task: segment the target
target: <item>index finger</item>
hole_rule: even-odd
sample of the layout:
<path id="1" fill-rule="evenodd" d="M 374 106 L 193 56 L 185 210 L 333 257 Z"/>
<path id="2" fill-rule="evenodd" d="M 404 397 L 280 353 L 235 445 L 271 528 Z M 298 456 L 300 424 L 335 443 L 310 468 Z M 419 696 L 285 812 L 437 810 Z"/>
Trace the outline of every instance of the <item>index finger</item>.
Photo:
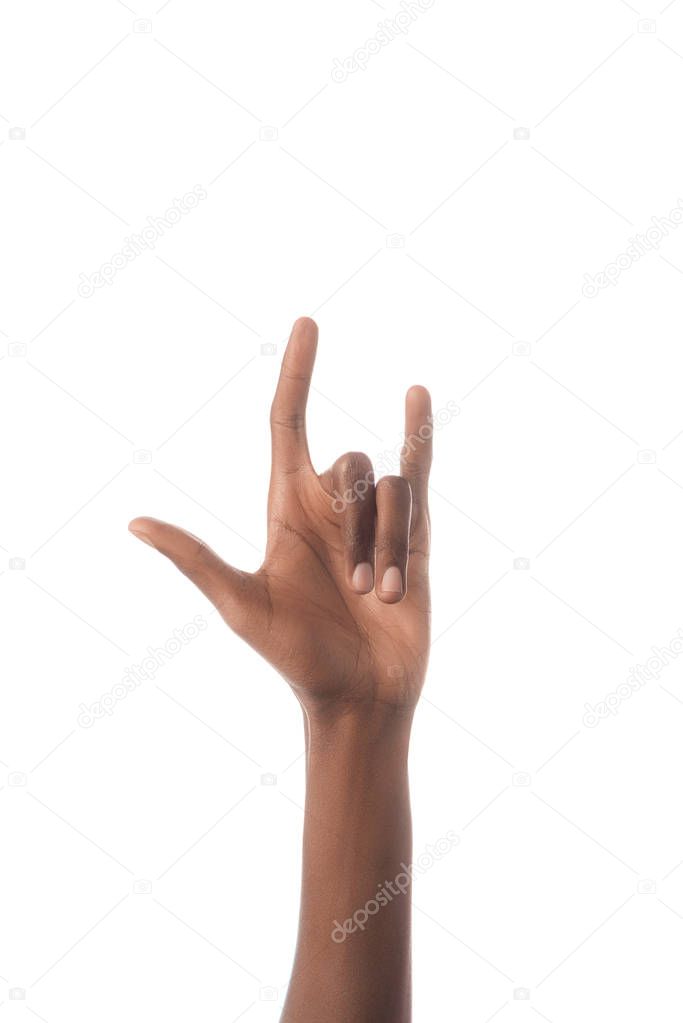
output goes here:
<path id="1" fill-rule="evenodd" d="M 270 421 L 271 425 L 273 469 L 287 472 L 294 471 L 304 466 L 311 466 L 306 434 L 306 407 L 317 347 L 318 329 L 316 323 L 310 318 L 304 317 L 295 321 L 283 359 L 279 378 L 271 409 Z"/>
<path id="2" fill-rule="evenodd" d="M 405 436 L 401 456 L 401 475 L 409 481 L 411 487 L 413 503 L 413 522 L 416 527 L 425 521 L 428 515 L 428 489 L 429 475 L 432 459 L 432 443 L 433 429 L 430 394 L 428 390 L 421 386 L 413 386 L 407 391 L 405 406 Z"/>

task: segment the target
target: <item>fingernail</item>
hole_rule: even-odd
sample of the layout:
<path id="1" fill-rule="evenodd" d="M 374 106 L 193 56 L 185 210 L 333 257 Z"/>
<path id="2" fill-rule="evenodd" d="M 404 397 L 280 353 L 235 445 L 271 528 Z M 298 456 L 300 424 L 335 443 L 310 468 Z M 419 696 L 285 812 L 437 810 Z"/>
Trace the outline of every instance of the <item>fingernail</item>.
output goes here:
<path id="1" fill-rule="evenodd" d="M 399 568 L 395 566 L 390 566 L 385 572 L 382 580 L 381 591 L 389 593 L 403 593 L 402 575 Z"/>
<path id="2" fill-rule="evenodd" d="M 373 587 L 373 573 L 372 564 L 365 562 L 357 565 L 354 570 L 352 578 L 352 585 L 355 591 L 362 593 L 367 593 L 371 591 Z"/>
<path id="3" fill-rule="evenodd" d="M 154 545 L 151 541 L 147 534 L 137 530 L 130 529 L 129 531 L 140 540 L 150 546 L 154 547 Z"/>

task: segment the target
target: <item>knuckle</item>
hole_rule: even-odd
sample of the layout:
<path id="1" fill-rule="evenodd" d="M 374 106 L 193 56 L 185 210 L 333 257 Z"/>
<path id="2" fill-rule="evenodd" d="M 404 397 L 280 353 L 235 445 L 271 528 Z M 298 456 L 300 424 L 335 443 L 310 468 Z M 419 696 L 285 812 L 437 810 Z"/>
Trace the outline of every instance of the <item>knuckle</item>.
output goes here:
<path id="1" fill-rule="evenodd" d="M 376 554 L 385 560 L 394 563 L 402 564 L 407 560 L 408 554 L 408 543 L 406 539 L 402 539 L 394 536 L 385 535 L 378 537 L 376 544 Z"/>
<path id="2" fill-rule="evenodd" d="M 197 539 L 190 554 L 190 565 L 194 568 L 204 568 L 213 556 L 213 552 L 209 546 L 202 540 Z"/>
<path id="3" fill-rule="evenodd" d="M 421 464 L 416 464 L 406 463 L 406 477 L 413 486 L 425 487 L 430 477 L 429 465 Z"/>
<path id="4" fill-rule="evenodd" d="M 270 426 L 277 429 L 300 431 L 304 428 L 305 421 L 305 417 L 302 413 L 294 411 L 288 411 L 272 406 L 270 416 Z"/>
<path id="5" fill-rule="evenodd" d="M 377 485 L 378 492 L 382 493 L 386 492 L 387 496 L 396 497 L 400 497 L 404 496 L 409 497 L 410 493 L 410 485 L 407 479 L 401 476 L 392 475 L 388 475 L 381 478 Z"/>
<path id="6" fill-rule="evenodd" d="M 285 362 L 281 369 L 280 378 L 281 380 L 294 381 L 294 382 L 307 384 L 309 382 L 310 376 L 304 373 L 299 373 L 290 369 Z"/>
<path id="7" fill-rule="evenodd" d="M 335 468 L 341 477 L 348 478 L 357 478 L 361 476 L 365 476 L 372 472 L 372 464 L 370 459 L 364 452 L 356 451 L 349 451 L 340 456 L 335 463 Z"/>

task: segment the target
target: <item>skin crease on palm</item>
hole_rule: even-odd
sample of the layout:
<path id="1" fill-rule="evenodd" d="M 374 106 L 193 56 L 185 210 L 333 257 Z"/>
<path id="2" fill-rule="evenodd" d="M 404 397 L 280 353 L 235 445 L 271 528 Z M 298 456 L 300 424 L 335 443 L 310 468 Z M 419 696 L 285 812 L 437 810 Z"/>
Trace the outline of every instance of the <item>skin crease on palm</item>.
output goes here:
<path id="1" fill-rule="evenodd" d="M 410 387 L 405 400 L 405 435 L 400 476 L 385 476 L 374 485 L 369 457 L 356 451 L 341 456 L 330 469 L 318 475 L 311 464 L 306 435 L 305 411 L 319 333 L 312 319 L 297 319 L 287 346 L 271 411 L 272 455 L 266 554 L 261 568 L 250 574 L 228 565 L 202 541 L 186 531 L 152 518 L 136 518 L 129 525 L 130 531 L 168 557 L 212 601 L 230 627 L 266 659 L 289 683 L 307 714 L 324 717 L 381 705 L 411 717 L 424 680 L 429 650 L 430 612 L 428 572 L 429 532 L 427 488 L 431 454 L 431 409 L 429 393 L 421 386 Z"/>

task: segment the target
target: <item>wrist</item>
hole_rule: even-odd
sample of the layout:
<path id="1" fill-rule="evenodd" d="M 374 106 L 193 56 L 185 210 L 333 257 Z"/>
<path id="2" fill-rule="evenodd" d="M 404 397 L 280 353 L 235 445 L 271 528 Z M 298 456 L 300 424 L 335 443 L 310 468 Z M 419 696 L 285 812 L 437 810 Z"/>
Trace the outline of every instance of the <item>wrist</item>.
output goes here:
<path id="1" fill-rule="evenodd" d="M 360 759 L 365 762 L 371 762 L 380 755 L 385 759 L 389 751 L 394 762 L 407 759 L 414 710 L 413 706 L 407 707 L 375 702 L 369 703 L 350 703 L 336 701 L 328 704 L 303 705 L 309 756 L 324 756 L 331 754 L 337 759 Z"/>

